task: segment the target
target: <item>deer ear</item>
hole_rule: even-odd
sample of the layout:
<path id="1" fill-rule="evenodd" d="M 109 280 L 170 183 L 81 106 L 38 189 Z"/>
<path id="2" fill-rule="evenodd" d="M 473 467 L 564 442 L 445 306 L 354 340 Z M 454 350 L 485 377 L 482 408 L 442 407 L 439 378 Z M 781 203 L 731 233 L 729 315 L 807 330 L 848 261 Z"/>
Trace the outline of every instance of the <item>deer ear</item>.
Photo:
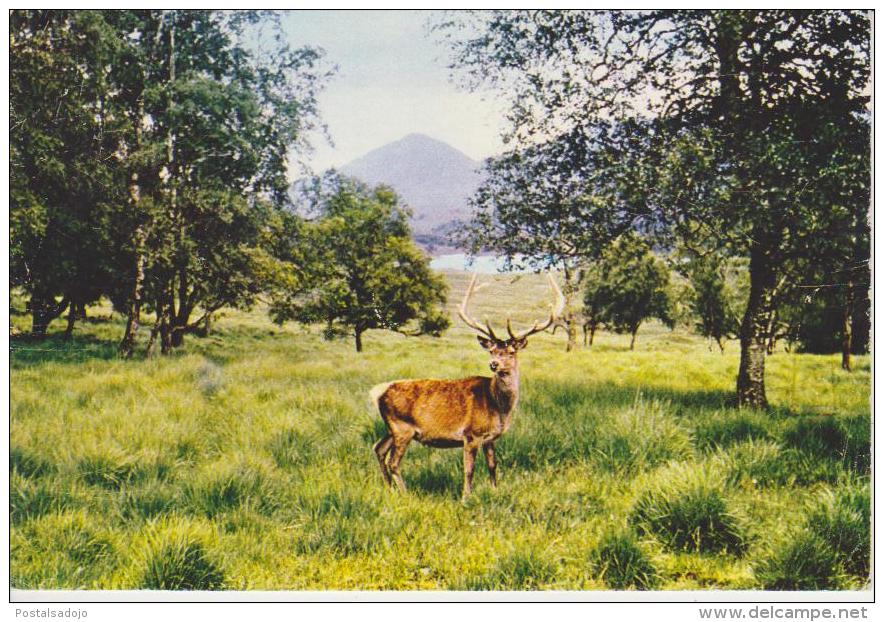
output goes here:
<path id="1" fill-rule="evenodd" d="M 527 338 L 522 338 L 520 339 L 514 339 L 512 342 L 513 347 L 517 350 L 523 349 L 527 347 Z"/>
<path id="2" fill-rule="evenodd" d="M 493 341 L 484 337 L 480 335 L 477 335 L 477 339 L 480 345 L 485 349 L 490 351 L 494 345 Z"/>

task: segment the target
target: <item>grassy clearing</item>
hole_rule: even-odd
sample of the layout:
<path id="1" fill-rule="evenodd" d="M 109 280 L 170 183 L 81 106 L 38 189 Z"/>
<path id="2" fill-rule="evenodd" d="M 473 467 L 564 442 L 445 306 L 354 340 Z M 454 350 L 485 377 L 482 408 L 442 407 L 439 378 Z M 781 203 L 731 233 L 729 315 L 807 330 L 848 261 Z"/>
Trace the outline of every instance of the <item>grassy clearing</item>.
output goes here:
<path id="1" fill-rule="evenodd" d="M 870 373 L 868 357 L 858 357 L 854 373 L 841 372 L 837 357 L 775 353 L 768 363 L 769 412 L 738 411 L 729 404 L 739 357 L 734 343 L 723 356 L 697 337 L 651 324 L 640 331 L 636 352 L 628 352 L 628 337 L 601 333 L 592 348 L 564 354 L 562 336 L 537 335 L 522 356 L 522 396 L 513 426 L 498 445 L 500 488 L 492 491 L 480 466 L 473 498 L 460 504 L 461 453 L 411 446 L 402 466 L 410 494 L 402 496 L 384 490 L 370 445 L 382 434 L 382 424 L 369 407 L 366 390 L 378 382 L 407 377 L 452 377 L 486 373 L 486 357 L 469 331 L 456 324 L 442 339 L 407 338 L 381 332 L 368 334 L 362 356 L 347 342 L 323 342 L 317 330 L 273 326 L 261 312 L 225 314 L 210 338 L 189 338 L 184 351 L 163 359 L 120 361 L 113 356 L 122 325 L 104 309 L 90 309 L 93 319 L 67 344 L 54 337 L 38 343 L 14 340 L 11 347 L 11 583 L 22 588 L 306 589 L 840 589 L 865 587 L 869 568 Z M 501 276 L 476 295 L 476 316 L 512 316 L 518 326 L 541 314 L 549 296 L 541 278 Z M 451 300 L 459 300 L 467 283 L 466 275 L 450 274 Z M 12 314 L 16 327 L 25 330 L 27 317 Z M 491 307 L 501 294 L 507 307 Z"/>

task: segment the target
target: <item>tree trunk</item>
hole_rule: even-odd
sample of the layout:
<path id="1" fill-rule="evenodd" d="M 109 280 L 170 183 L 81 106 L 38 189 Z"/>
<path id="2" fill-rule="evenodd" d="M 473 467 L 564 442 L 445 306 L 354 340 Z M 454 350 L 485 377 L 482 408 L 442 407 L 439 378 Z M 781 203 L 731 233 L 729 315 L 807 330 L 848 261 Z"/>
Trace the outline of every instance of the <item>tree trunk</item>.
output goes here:
<path id="1" fill-rule="evenodd" d="M 565 299 L 564 321 L 567 329 L 567 337 L 566 352 L 571 352 L 576 348 L 577 332 L 576 320 L 574 311 L 573 302 L 577 287 L 575 283 L 573 271 L 566 261 L 563 262 L 564 282 L 563 292 Z"/>
<path id="2" fill-rule="evenodd" d="M 356 350 L 359 354 L 363 351 L 362 330 L 360 329 L 355 329 L 355 343 Z"/>
<path id="3" fill-rule="evenodd" d="M 130 172 L 128 190 L 130 208 L 136 220 L 136 226 L 133 237 L 135 255 L 134 276 L 130 298 L 127 311 L 127 321 L 122 339 L 119 345 L 119 355 L 123 358 L 130 358 L 133 354 L 136 334 L 140 324 L 140 318 L 145 267 L 145 252 L 146 236 L 145 225 L 141 222 L 140 205 L 140 186 L 137 168 L 133 166 Z M 142 93 L 137 97 L 135 120 L 135 150 L 139 151 L 142 146 L 142 120 L 144 116 L 144 98 Z"/>
<path id="4" fill-rule="evenodd" d="M 32 317 L 32 323 L 31 336 L 40 339 L 45 338 L 49 326 L 52 321 L 57 318 L 67 309 L 69 302 L 67 298 L 63 298 L 62 302 L 56 302 L 54 296 L 48 294 L 35 292 L 32 296 L 28 304 Z"/>
<path id="5" fill-rule="evenodd" d="M 741 324 L 740 335 L 741 356 L 737 382 L 737 402 L 740 407 L 759 408 L 766 408 L 768 404 L 766 396 L 764 370 L 767 345 L 766 340 L 767 321 L 769 316 L 770 297 L 773 283 L 773 277 L 760 250 L 754 250 L 750 263 L 750 292 L 746 310 Z"/>
<path id="6" fill-rule="evenodd" d="M 634 350 L 635 343 L 636 339 L 636 337 L 639 327 L 637 324 L 632 330 L 631 333 L 630 351 Z"/>
<path id="7" fill-rule="evenodd" d="M 721 336 L 717 336 L 716 338 L 716 342 L 720 350 L 720 354 L 724 354 L 725 349 L 724 342 Z"/>
<path id="8" fill-rule="evenodd" d="M 597 329 L 597 325 L 596 324 L 592 324 L 590 328 L 589 340 L 589 344 L 590 348 L 593 345 L 594 341 L 594 337 Z"/>
<path id="9" fill-rule="evenodd" d="M 64 341 L 69 341 L 72 337 L 75 323 L 79 316 L 78 313 L 78 305 L 72 302 L 69 307 L 67 319 L 67 325 L 63 337 Z"/>
<path id="10" fill-rule="evenodd" d="M 846 286 L 845 299 L 843 303 L 843 314 L 842 318 L 843 322 L 842 329 L 842 360 L 841 365 L 844 370 L 851 371 L 852 330 L 852 311 L 854 304 L 854 289 L 852 281 L 848 281 Z"/>

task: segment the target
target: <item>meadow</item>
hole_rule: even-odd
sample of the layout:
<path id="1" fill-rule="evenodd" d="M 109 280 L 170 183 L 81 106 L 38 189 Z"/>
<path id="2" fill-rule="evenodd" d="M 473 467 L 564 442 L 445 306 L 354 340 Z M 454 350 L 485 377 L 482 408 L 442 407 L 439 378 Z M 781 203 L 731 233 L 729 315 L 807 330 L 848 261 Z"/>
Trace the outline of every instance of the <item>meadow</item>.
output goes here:
<path id="1" fill-rule="evenodd" d="M 452 311 L 453 327 L 441 338 L 410 338 L 378 331 L 367 334 L 364 353 L 356 354 L 352 341 L 324 341 L 318 328 L 272 324 L 262 310 L 223 313 L 208 337 L 188 336 L 185 346 L 172 356 L 122 361 L 115 356 L 123 320 L 96 306 L 70 342 L 60 340 L 64 320 L 56 320 L 46 341 L 11 340 L 10 495 L 11 583 L 15 588 L 317 590 L 867 589 L 870 564 L 870 357 L 857 357 L 853 373 L 841 371 L 838 357 L 775 352 L 767 361 L 769 411 L 738 410 L 731 404 L 739 344 L 730 342 L 724 354 L 687 330 L 648 325 L 640 330 L 635 351 L 628 351 L 628 337 L 600 332 L 593 347 L 565 354 L 563 335 L 536 334 L 520 357 L 522 392 L 512 427 L 498 445 L 500 487 L 491 489 L 483 462 L 477 466 L 473 497 L 461 503 L 462 452 L 410 446 L 401 469 L 409 490 L 405 496 L 384 488 L 371 446 L 384 432 L 366 394 L 375 383 L 409 377 L 455 377 L 487 373 L 487 355 Z M 538 276 L 499 275 L 475 296 L 474 316 L 501 320 L 510 313 L 518 327 L 541 315 L 550 295 Z M 451 311 L 466 287 L 467 274 L 449 272 Z M 12 323 L 19 332 L 28 328 L 22 301 L 14 299 Z M 139 331 L 142 349 L 149 330 Z"/>

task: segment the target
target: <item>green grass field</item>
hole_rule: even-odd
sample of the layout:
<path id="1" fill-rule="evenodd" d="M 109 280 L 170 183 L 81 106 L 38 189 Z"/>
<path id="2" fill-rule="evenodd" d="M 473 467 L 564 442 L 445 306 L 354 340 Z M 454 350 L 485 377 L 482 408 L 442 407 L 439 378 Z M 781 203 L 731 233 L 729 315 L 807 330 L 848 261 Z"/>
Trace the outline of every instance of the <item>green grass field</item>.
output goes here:
<path id="1" fill-rule="evenodd" d="M 635 352 L 628 351 L 628 337 L 601 333 L 592 348 L 565 354 L 563 334 L 534 336 L 521 357 L 522 393 L 513 426 L 498 444 L 500 488 L 491 489 L 483 463 L 477 467 L 474 494 L 465 505 L 459 500 L 462 478 L 461 451 L 411 446 L 402 464 L 407 495 L 385 490 L 371 447 L 384 425 L 370 408 L 366 391 L 377 382 L 410 377 L 454 377 L 487 373 L 487 355 L 458 321 L 441 340 L 370 332 L 361 356 L 350 341 L 324 342 L 318 331 L 296 325 L 274 326 L 262 311 L 225 313 L 209 338 L 188 337 L 184 350 L 169 357 L 123 361 L 114 358 L 123 323 L 105 308 L 94 308 L 72 342 L 11 340 L 11 578 L 14 588 L 347 590 L 860 589 L 869 585 L 870 358 L 858 356 L 853 374 L 841 371 L 838 357 L 776 353 L 768 359 L 769 412 L 740 411 L 730 406 L 739 353 L 732 342 L 723 356 L 697 336 L 652 325 L 641 328 Z M 505 276 L 476 294 L 475 316 L 512 316 L 518 325 L 541 315 L 549 297 L 542 278 Z M 459 301 L 468 276 L 451 273 L 451 300 Z M 19 302 L 12 318 L 15 329 L 26 330 L 28 321 Z M 510 308 L 493 309 L 488 305 L 501 294 Z M 62 319 L 50 328 L 60 336 Z"/>

